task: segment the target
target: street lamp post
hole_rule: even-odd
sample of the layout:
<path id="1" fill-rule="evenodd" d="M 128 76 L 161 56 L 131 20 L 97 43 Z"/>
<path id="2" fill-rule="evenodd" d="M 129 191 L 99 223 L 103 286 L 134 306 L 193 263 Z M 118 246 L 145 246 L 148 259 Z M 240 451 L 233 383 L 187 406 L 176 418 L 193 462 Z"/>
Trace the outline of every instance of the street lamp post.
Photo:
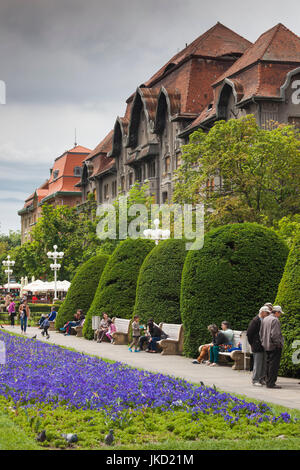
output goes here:
<path id="1" fill-rule="evenodd" d="M 160 223 L 159 219 L 155 219 L 154 221 L 155 229 L 147 229 L 143 232 L 145 237 L 154 240 L 156 245 L 158 245 L 159 240 L 164 240 L 170 238 L 170 230 L 163 230 L 159 228 L 159 223 Z"/>
<path id="2" fill-rule="evenodd" d="M 6 261 L 5 259 L 2 263 L 7 269 L 5 270 L 5 274 L 7 274 L 8 282 L 8 292 L 10 292 L 10 277 L 13 272 L 14 271 L 10 268 L 13 267 L 15 265 L 15 261 L 14 261 L 10 259 L 10 255 L 8 255 Z"/>
<path id="3" fill-rule="evenodd" d="M 57 245 L 54 245 L 53 248 L 54 248 L 54 252 L 48 252 L 47 255 L 49 259 L 53 259 L 54 261 L 54 263 L 50 264 L 50 268 L 54 271 L 54 282 L 55 288 L 54 297 L 53 301 L 58 300 L 57 295 L 57 273 L 60 269 L 61 268 L 61 264 L 57 263 L 57 260 L 63 258 L 64 254 L 63 252 L 57 252 Z"/>

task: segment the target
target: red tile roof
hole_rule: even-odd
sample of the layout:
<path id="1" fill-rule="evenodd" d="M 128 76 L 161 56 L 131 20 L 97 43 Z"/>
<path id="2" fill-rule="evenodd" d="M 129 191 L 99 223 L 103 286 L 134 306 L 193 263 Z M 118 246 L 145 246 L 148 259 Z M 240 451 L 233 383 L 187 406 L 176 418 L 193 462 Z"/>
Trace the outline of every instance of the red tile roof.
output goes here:
<path id="1" fill-rule="evenodd" d="M 242 57 L 237 60 L 229 69 L 216 80 L 214 84 L 221 82 L 224 78 L 232 76 L 249 66 L 259 61 L 284 62 L 300 62 L 300 38 L 294 33 L 284 26 L 284 25 L 280 23 L 278 24 L 261 35 L 254 44 L 249 47 Z"/>
<path id="2" fill-rule="evenodd" d="M 166 69 L 172 70 L 172 63 L 176 66 L 192 56 L 197 56 L 215 58 L 230 55 L 240 55 L 244 53 L 247 48 L 251 45 L 251 42 L 241 36 L 219 22 L 196 39 L 185 48 L 175 55 L 157 72 L 145 83 L 145 86 L 149 87 L 153 85 L 155 81 L 159 80 L 167 71 Z"/>
<path id="3" fill-rule="evenodd" d="M 107 157 L 107 154 L 112 151 L 113 135 L 114 130 L 111 130 L 106 136 L 95 148 L 88 156 L 85 161 L 88 165 L 90 161 L 93 166 L 93 170 L 90 176 L 91 177 L 99 176 L 100 174 L 104 173 L 114 167 L 116 161 L 112 158 Z"/>
<path id="4" fill-rule="evenodd" d="M 111 152 L 113 135 L 113 130 L 111 130 L 104 138 L 89 154 L 86 158 L 85 161 L 93 159 L 96 156 L 100 154 L 107 154 L 110 150 Z"/>

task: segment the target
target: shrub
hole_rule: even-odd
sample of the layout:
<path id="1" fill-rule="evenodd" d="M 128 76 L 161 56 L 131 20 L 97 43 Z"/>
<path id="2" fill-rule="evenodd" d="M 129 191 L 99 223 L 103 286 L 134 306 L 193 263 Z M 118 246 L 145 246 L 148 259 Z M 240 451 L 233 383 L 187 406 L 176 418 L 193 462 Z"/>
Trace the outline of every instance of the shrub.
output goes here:
<path id="1" fill-rule="evenodd" d="M 206 327 L 213 322 L 219 326 L 223 320 L 228 320 L 233 329 L 240 330 L 246 329 L 251 318 L 258 313 L 259 308 L 265 303 L 274 301 L 278 287 L 283 271 L 288 252 L 286 244 L 271 230 L 257 224 L 245 223 L 243 224 L 233 224 L 220 227 L 211 231 L 205 235 L 204 246 L 200 251 L 190 251 L 187 255 L 183 270 L 181 296 L 181 310 L 185 332 L 185 353 L 190 356 L 196 354 L 198 346 L 211 339 Z"/>
<path id="2" fill-rule="evenodd" d="M 145 321 L 151 317 L 158 323 L 162 321 L 169 323 L 181 323 L 180 306 L 180 291 L 182 270 L 187 251 L 185 249 L 185 241 L 181 240 L 170 239 L 161 242 L 148 254 L 143 263 L 139 274 L 134 314 L 139 315 L 142 321 Z"/>
<path id="3" fill-rule="evenodd" d="M 103 270 L 109 258 L 109 255 L 100 255 L 91 258 L 80 267 L 73 280 L 63 303 L 59 308 L 56 323 L 56 327 L 57 329 L 63 326 L 68 321 L 73 320 L 74 315 L 78 309 L 82 309 L 84 314 L 86 314 L 93 300 Z"/>
<path id="4" fill-rule="evenodd" d="M 281 305 L 284 313 L 281 317 L 282 330 L 285 341 L 281 362 L 280 373 L 282 375 L 300 378 L 300 364 L 293 363 L 292 358 L 293 353 L 296 353 L 296 349 L 291 347 L 294 341 L 299 341 L 297 349 L 300 350 L 300 233 L 298 232 L 288 257 L 283 276 L 279 285 L 278 291 L 275 303 L 277 305 Z M 300 360 L 300 356 L 298 353 L 298 360 Z"/>
<path id="5" fill-rule="evenodd" d="M 93 301 L 87 315 L 87 319 L 84 325 L 83 334 L 86 338 L 93 339 L 92 322 L 92 316 L 101 315 L 102 312 L 106 312 L 111 317 L 115 316 L 121 318 L 131 318 L 135 301 L 137 280 L 140 268 L 145 258 L 154 246 L 154 242 L 150 240 L 140 239 L 132 239 L 128 238 L 119 244 L 111 256 L 105 268 L 101 278 Z"/>

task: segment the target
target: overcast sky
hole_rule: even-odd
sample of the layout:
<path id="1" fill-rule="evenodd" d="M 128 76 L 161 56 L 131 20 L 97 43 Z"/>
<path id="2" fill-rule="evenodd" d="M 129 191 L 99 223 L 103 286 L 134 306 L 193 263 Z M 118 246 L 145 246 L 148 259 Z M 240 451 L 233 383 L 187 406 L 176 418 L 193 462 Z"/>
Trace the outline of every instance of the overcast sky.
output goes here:
<path id="1" fill-rule="evenodd" d="M 0 105 L 0 231 L 7 233 L 9 229 L 20 229 L 20 218 L 16 213 L 24 205 L 24 199 L 46 180 L 54 159 L 74 145 L 74 129 L 77 128 L 77 143 L 93 149 L 113 126 L 117 116 L 125 114 L 125 99 L 178 51 L 219 21 L 254 43 L 261 33 L 280 22 L 299 35 L 300 2 L 296 0 L 252 0 L 246 3 L 239 0 L 215 0 L 211 2 L 200 0 L 6 0 L 0 0 L 0 79 L 6 83 L 6 105 Z"/>

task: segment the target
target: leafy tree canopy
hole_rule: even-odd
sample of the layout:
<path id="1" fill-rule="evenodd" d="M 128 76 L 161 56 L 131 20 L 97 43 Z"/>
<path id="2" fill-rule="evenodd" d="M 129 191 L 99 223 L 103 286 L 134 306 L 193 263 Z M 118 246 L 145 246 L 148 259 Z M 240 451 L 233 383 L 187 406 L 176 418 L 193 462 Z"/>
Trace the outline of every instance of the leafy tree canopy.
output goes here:
<path id="1" fill-rule="evenodd" d="M 218 121 L 208 133 L 200 129 L 192 134 L 188 145 L 183 146 L 182 164 L 177 173 L 177 178 L 174 195 L 175 202 L 204 203 L 207 209 L 207 226 L 217 226 L 229 223 L 256 222 L 269 225 L 285 216 L 293 215 L 299 213 L 300 137 L 300 131 L 290 125 L 275 125 L 270 129 L 263 129 L 259 127 L 253 115 L 248 115 L 240 119 L 234 119 L 227 121 Z M 215 177 L 221 177 L 221 185 L 215 185 L 214 190 L 208 183 Z"/>

